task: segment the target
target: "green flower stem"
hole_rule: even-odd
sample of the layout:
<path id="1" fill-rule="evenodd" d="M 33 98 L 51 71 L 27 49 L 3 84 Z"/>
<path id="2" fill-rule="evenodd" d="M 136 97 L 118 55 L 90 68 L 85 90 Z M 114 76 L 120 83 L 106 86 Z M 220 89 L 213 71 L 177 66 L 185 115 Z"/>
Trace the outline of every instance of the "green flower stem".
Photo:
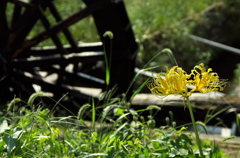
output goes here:
<path id="1" fill-rule="evenodd" d="M 186 97 L 187 104 L 191 118 L 195 134 L 197 143 L 200 153 L 201 158 L 204 158 L 203 151 L 202 150 L 201 141 L 199 137 L 198 130 L 197 129 L 195 120 L 191 104 L 190 103 L 189 97 Z"/>

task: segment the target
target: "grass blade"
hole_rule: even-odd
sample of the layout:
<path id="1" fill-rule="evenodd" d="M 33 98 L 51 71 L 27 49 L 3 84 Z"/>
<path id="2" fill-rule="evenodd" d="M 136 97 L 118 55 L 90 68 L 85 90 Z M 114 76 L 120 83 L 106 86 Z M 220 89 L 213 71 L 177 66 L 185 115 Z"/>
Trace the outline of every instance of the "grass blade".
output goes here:
<path id="1" fill-rule="evenodd" d="M 106 31 L 103 36 L 103 37 L 107 39 L 107 38 L 110 39 L 110 44 L 109 57 L 110 59 L 107 58 L 107 52 L 106 54 L 107 50 L 106 52 L 106 46 L 104 46 L 104 53 L 105 51 L 104 55 L 104 57 L 106 68 L 105 70 L 106 74 L 106 78 L 105 80 L 107 87 L 110 83 L 110 76 L 111 64 L 112 56 L 111 58 L 112 50 L 112 45 L 113 33 L 110 31 Z"/>
<path id="2" fill-rule="evenodd" d="M 80 120 L 81 119 L 83 115 L 87 108 L 88 109 L 91 105 L 90 104 L 86 104 L 84 105 L 80 108 L 78 112 L 77 119 Z"/>
<path id="3" fill-rule="evenodd" d="M 96 117 L 96 111 L 94 99 L 92 97 L 92 129 L 95 129 L 95 123 L 96 119 L 95 121 Z"/>
<path id="4" fill-rule="evenodd" d="M 142 89 L 148 82 L 150 79 L 149 77 L 141 86 L 137 89 L 131 97 L 129 101 L 131 101 Z"/>
<path id="5" fill-rule="evenodd" d="M 31 106 L 33 105 L 34 101 L 37 97 L 44 97 L 45 96 L 44 93 L 38 92 L 34 93 L 29 97 L 27 104 Z"/>
<path id="6" fill-rule="evenodd" d="M 8 105 L 7 111 L 10 111 L 15 104 L 22 101 L 20 98 L 14 98 Z"/>
<path id="7" fill-rule="evenodd" d="M 197 120 L 196 124 L 200 125 L 204 130 L 207 135 L 208 133 L 207 129 L 206 124 L 202 123 L 204 122 L 198 121 Z"/>

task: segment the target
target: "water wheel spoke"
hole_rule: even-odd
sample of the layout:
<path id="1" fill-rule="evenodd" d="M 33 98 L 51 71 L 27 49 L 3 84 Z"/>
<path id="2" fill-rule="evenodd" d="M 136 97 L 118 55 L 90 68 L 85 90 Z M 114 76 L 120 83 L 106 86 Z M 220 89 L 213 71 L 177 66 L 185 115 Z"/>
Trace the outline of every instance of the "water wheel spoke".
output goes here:
<path id="1" fill-rule="evenodd" d="M 49 32 L 53 33 L 51 34 L 56 34 L 64 29 L 65 29 L 73 24 L 86 17 L 92 14 L 92 12 L 94 12 L 100 9 L 101 9 L 108 4 L 112 2 L 110 0 L 108 1 L 98 1 L 94 3 L 88 7 L 81 10 L 74 14 L 68 18 L 59 22 L 53 26 L 48 29 L 48 31 L 45 31 L 39 34 L 30 40 L 28 40 L 19 45 L 19 49 L 14 51 L 13 55 L 12 56 L 13 58 L 17 56 L 18 56 L 18 54 L 28 49 L 49 38 L 50 37 Z"/>
<path id="2" fill-rule="evenodd" d="M 14 22 L 16 24 L 11 28 L 10 37 L 8 43 L 8 47 L 7 51 L 9 51 L 13 48 L 16 48 L 16 46 L 23 42 L 26 38 L 29 33 L 30 32 L 37 21 L 38 19 L 38 12 L 36 8 L 36 5 L 35 5 L 31 7 L 27 7 L 21 16 Z"/>
<path id="3" fill-rule="evenodd" d="M 49 31 L 48 33 L 51 38 L 56 46 L 60 54 L 67 54 L 67 51 L 64 49 L 62 44 L 60 40 L 56 34 L 57 33 L 53 33 Z M 45 28 L 46 31 L 48 31 L 50 27 L 50 23 L 45 15 L 41 6 L 39 4 L 38 6 L 39 16 L 42 23 Z"/>
<path id="4" fill-rule="evenodd" d="M 53 3 L 52 1 L 48 1 L 48 7 L 50 10 L 50 11 L 54 17 L 57 23 L 58 22 L 59 22 L 63 20 L 57 9 Z M 63 29 L 63 32 L 66 37 L 66 38 L 72 47 L 72 49 L 76 51 L 78 47 L 72 35 L 68 29 L 66 28 L 67 29 Z"/>
<path id="5" fill-rule="evenodd" d="M 62 18 L 53 0 L 48 1 L 44 0 L 0 0 L 0 77 L 5 77 L 4 81 L 0 83 L 4 88 L 0 92 L 0 96 L 4 96 L 8 99 L 14 95 L 18 97 L 24 96 L 26 100 L 30 95 L 36 91 L 36 84 L 44 92 L 49 92 L 57 99 L 61 98 L 64 94 L 68 93 L 67 99 L 73 98 L 79 101 L 82 100 L 87 101 L 93 94 L 85 94 L 87 87 L 93 87 L 101 90 L 106 89 L 104 56 L 111 57 L 111 82 L 108 88 L 114 87 L 111 85 L 118 85 L 119 89 L 118 94 L 125 92 L 133 73 L 134 64 L 130 66 L 130 62 L 135 60 L 136 45 L 126 13 L 124 6 L 122 1 L 102 0 L 83 0 L 85 8 L 81 8 L 76 12 L 65 19 Z M 100 38 L 100 42 L 92 43 L 85 43 L 76 41 L 70 31 L 70 27 L 76 23 L 84 19 L 88 20 L 88 16 L 93 17 L 94 26 L 97 28 L 96 36 Z M 113 39 L 107 41 L 102 35 L 107 31 L 111 31 L 114 35 Z M 39 47 L 49 42 L 49 39 L 52 46 Z M 63 41 L 68 43 L 63 46 Z M 65 39 L 61 40 L 62 34 Z M 92 22 L 87 21 L 89 25 Z M 75 25 L 81 27 L 83 25 Z"/>

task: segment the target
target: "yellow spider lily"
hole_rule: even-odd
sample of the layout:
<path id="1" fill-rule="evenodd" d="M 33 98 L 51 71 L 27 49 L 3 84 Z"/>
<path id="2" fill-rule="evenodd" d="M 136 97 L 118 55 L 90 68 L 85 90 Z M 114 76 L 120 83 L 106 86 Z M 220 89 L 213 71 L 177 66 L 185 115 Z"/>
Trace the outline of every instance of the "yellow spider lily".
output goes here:
<path id="1" fill-rule="evenodd" d="M 186 85 L 187 83 L 187 76 L 186 72 L 182 70 L 183 69 L 177 66 L 173 66 L 169 71 L 166 67 L 167 70 L 165 78 L 163 77 L 159 74 L 157 74 L 157 78 L 154 78 L 151 83 L 148 83 L 147 85 L 151 92 L 157 96 L 164 96 L 172 94 L 179 94 L 185 96 L 188 94 L 188 90 Z"/>
<path id="2" fill-rule="evenodd" d="M 172 67 L 170 70 L 167 69 L 165 78 L 163 77 L 159 74 L 157 74 L 157 78 L 155 78 L 149 83 L 147 85 L 151 92 L 157 96 L 163 97 L 172 94 L 178 94 L 183 96 L 184 97 L 189 97 L 193 91 L 198 91 L 202 93 L 206 93 L 212 91 L 223 91 L 227 83 L 226 80 L 220 80 L 218 75 L 217 73 L 213 73 L 211 68 L 207 69 L 207 71 L 204 67 L 204 63 L 203 65 L 202 63 L 198 65 L 194 67 L 194 68 L 189 75 L 181 68 L 177 66 Z M 195 86 L 189 93 L 188 90 L 187 85 L 191 85 Z"/>
<path id="3" fill-rule="evenodd" d="M 218 74 L 214 72 L 213 73 L 211 68 L 209 68 L 206 70 L 203 63 L 200 64 L 194 67 L 194 69 L 192 70 L 190 75 L 188 75 L 189 80 L 187 81 L 189 85 L 190 84 L 196 86 L 190 92 L 198 91 L 202 93 L 206 93 L 212 91 L 223 91 L 227 83 L 226 80 L 220 79 L 219 78 Z"/>

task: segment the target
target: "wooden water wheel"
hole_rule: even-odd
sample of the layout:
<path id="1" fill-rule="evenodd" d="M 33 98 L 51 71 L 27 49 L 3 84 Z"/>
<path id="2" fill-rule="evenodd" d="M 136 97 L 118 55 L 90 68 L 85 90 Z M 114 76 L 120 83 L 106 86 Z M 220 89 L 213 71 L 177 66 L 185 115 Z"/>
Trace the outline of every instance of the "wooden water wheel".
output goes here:
<path id="1" fill-rule="evenodd" d="M 104 53 L 109 60 L 111 56 L 110 81 L 109 89 L 115 85 L 118 87 L 117 94 L 124 93 L 127 89 L 134 75 L 134 66 L 137 49 L 137 46 L 125 8 L 123 1 L 116 0 L 84 0 L 85 7 L 79 10 L 66 18 L 63 19 L 55 4 L 56 0 L 0 0 L 0 66 L 0 98 L 1 102 L 10 101 L 14 96 L 23 98 L 29 96 L 36 91 L 34 85 L 40 86 L 42 91 L 52 93 L 56 99 L 67 93 L 69 98 L 85 100 L 90 97 L 74 89 L 75 86 L 92 87 L 104 89 L 106 88 L 104 67 L 103 72 L 99 71 L 94 72 L 92 67 L 100 61 L 104 62 Z M 75 40 L 74 33 L 70 31 L 69 27 L 81 21 L 89 16 L 93 17 L 97 32 L 96 36 L 100 36 L 99 41 L 92 43 L 83 43 Z M 29 36 L 35 27 L 36 23 L 40 24 L 44 30 L 33 36 Z M 53 46 L 38 47 L 40 43 L 51 39 Z M 103 36 L 106 31 L 111 31 L 114 37 L 111 39 Z M 68 44 L 64 44 L 59 37 L 60 33 L 64 35 Z M 54 23 L 47 18 L 46 11 L 48 11 L 54 19 Z M 12 10 L 7 9 L 10 4 L 12 6 Z"/>

